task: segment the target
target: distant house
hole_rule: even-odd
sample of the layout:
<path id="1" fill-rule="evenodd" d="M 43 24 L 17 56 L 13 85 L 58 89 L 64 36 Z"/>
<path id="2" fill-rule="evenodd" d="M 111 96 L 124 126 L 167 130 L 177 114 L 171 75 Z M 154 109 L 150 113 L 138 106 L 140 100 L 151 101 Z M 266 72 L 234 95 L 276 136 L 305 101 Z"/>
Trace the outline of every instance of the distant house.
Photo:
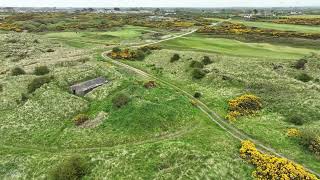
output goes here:
<path id="1" fill-rule="evenodd" d="M 254 17 L 254 15 L 252 14 L 247 14 L 243 16 L 244 20 L 252 20 Z"/>
<path id="2" fill-rule="evenodd" d="M 103 77 L 100 77 L 87 81 L 77 84 L 74 85 L 70 87 L 70 90 L 73 94 L 82 96 L 86 94 L 94 89 L 107 83 L 108 81 Z"/>

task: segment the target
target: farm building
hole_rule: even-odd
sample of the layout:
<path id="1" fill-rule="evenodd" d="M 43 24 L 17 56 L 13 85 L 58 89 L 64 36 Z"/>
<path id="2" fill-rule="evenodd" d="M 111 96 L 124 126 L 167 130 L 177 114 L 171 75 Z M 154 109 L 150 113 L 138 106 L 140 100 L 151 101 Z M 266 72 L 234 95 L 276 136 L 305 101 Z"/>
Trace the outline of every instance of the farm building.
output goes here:
<path id="1" fill-rule="evenodd" d="M 96 88 L 105 84 L 108 82 L 104 77 L 100 77 L 87 81 L 77 84 L 74 85 L 70 87 L 70 89 L 73 94 L 80 95 L 84 95 L 89 92 Z"/>

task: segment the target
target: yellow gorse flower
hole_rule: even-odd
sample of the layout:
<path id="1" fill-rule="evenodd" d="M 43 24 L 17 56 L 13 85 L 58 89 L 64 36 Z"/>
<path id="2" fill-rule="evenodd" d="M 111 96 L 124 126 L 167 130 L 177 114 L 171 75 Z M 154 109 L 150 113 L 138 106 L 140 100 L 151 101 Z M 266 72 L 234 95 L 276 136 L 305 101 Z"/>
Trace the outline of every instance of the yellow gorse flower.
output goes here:
<path id="1" fill-rule="evenodd" d="M 243 141 L 242 146 L 240 150 L 240 156 L 244 159 L 256 166 L 256 170 L 251 174 L 255 179 L 262 180 L 285 180 L 298 179 L 315 180 L 319 180 L 316 176 L 308 172 L 300 165 L 290 161 L 287 159 L 274 156 L 262 153 L 256 149 L 255 145 L 250 141 Z"/>

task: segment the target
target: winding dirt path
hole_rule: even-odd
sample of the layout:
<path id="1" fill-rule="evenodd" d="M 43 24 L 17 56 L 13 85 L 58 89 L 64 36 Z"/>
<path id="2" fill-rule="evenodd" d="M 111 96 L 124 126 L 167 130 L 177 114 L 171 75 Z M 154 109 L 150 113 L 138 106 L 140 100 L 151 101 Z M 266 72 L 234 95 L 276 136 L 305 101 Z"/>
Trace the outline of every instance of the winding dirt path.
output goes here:
<path id="1" fill-rule="evenodd" d="M 203 102 L 198 99 L 194 98 L 192 94 L 191 94 L 179 87 L 165 80 L 159 78 L 155 76 L 137 68 L 131 66 L 122 62 L 113 59 L 107 56 L 107 54 L 112 51 L 110 50 L 102 53 L 102 57 L 107 60 L 111 63 L 123 68 L 130 70 L 144 77 L 153 79 L 159 82 L 180 92 L 191 100 L 191 101 L 196 102 L 196 106 L 204 113 L 217 125 L 224 130 L 230 135 L 234 138 L 240 141 L 248 140 L 252 141 L 256 145 L 259 150 L 263 152 L 267 152 L 276 156 L 288 159 L 293 162 L 296 162 L 281 154 L 276 152 L 273 148 L 266 146 L 262 143 L 250 137 L 250 136 L 236 128 L 232 125 L 226 121 L 213 111 Z M 131 46 L 133 48 L 137 48 L 145 46 L 152 45 L 171 40 L 189 35 L 197 31 L 198 29 L 191 30 L 193 31 L 176 36 L 158 41 L 141 45 Z M 320 177 L 320 174 L 308 168 L 302 164 L 306 170 Z"/>

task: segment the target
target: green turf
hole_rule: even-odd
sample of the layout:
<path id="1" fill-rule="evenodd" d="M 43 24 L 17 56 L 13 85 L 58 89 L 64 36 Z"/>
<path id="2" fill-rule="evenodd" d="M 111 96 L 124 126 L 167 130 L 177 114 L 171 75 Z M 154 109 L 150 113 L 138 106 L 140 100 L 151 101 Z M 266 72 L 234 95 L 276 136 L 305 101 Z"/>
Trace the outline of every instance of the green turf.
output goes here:
<path id="1" fill-rule="evenodd" d="M 298 58 L 316 51 L 314 50 L 299 48 L 295 48 L 287 46 L 274 45 L 265 43 L 248 43 L 242 42 L 235 40 L 220 38 L 209 38 L 205 36 L 197 35 L 185 37 L 163 42 L 162 44 L 165 48 L 169 48 L 185 50 L 193 50 L 207 52 L 211 52 L 230 55 L 235 56 L 263 57 L 277 58 L 286 59 Z"/>
<path id="2" fill-rule="evenodd" d="M 91 31 L 83 32 L 52 32 L 45 34 L 45 37 L 61 41 L 72 47 L 81 48 L 91 48 L 99 45 L 114 44 L 118 44 L 125 40 L 125 41 L 132 40 L 138 41 L 138 37 L 142 36 L 142 32 L 147 32 L 152 31 L 147 28 L 131 26 L 126 26 L 122 28 L 116 28 L 116 29 L 104 32 L 89 32 Z"/>

